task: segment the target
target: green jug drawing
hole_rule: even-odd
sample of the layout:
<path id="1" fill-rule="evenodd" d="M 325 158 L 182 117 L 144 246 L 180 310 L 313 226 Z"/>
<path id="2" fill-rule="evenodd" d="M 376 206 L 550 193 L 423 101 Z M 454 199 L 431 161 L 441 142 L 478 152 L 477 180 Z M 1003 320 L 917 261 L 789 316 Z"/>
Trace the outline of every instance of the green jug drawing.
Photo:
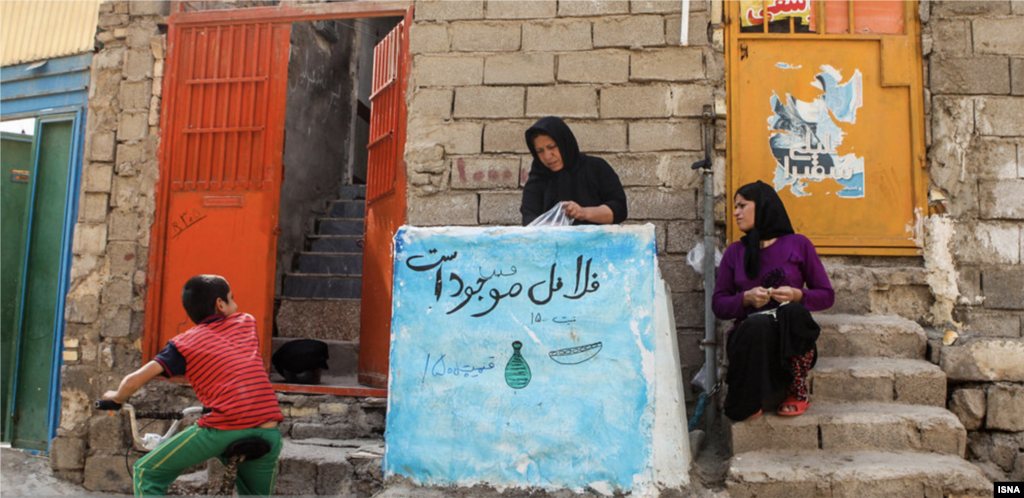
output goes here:
<path id="1" fill-rule="evenodd" d="M 514 352 L 507 364 L 505 370 L 505 379 L 507 384 L 514 389 L 521 389 L 527 386 L 531 380 L 531 373 L 530 368 L 520 351 L 523 344 L 519 341 L 512 342 Z"/>

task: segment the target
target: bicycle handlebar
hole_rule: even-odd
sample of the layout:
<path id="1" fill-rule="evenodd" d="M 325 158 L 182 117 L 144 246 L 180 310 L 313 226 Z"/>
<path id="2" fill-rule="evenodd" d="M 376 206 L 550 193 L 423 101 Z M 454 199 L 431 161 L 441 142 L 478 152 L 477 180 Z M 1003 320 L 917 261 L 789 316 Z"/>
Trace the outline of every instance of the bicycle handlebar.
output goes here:
<path id="1" fill-rule="evenodd" d="M 101 399 L 94 401 L 94 408 L 98 410 L 111 410 L 116 411 L 121 409 L 123 405 L 110 400 L 105 399 Z"/>
<path id="2" fill-rule="evenodd" d="M 203 414 L 210 413 L 212 409 L 205 407 L 194 407 L 179 411 L 135 411 L 136 418 L 171 420 L 179 420 L 184 418 L 187 414 L 199 411 Z M 111 400 L 101 399 L 94 401 L 94 408 L 98 410 L 108 410 L 117 411 L 122 409 L 124 405 L 117 403 Z M 198 411 L 196 408 L 202 408 Z"/>

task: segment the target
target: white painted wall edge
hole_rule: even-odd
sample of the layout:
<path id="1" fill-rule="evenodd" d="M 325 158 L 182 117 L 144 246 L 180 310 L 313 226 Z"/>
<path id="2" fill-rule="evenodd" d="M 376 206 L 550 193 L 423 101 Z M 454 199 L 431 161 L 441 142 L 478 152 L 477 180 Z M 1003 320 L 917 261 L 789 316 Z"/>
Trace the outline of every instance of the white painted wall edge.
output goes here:
<path id="1" fill-rule="evenodd" d="M 682 380 L 678 342 L 669 286 L 662 280 L 659 270 L 655 284 L 655 314 L 654 318 L 656 347 L 655 368 L 656 375 L 653 453 L 654 478 L 655 488 L 662 489 L 681 488 L 690 485 L 690 474 L 691 456 L 685 408 L 685 399 Z"/>

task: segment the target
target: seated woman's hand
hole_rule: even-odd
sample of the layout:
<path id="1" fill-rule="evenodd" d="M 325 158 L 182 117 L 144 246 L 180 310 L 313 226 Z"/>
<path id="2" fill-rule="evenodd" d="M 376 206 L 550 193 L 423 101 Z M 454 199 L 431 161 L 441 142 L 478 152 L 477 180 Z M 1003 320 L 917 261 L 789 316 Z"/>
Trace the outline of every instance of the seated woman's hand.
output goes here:
<path id="1" fill-rule="evenodd" d="M 763 287 L 759 286 L 748 290 L 743 293 L 742 303 L 745 307 L 758 308 L 765 306 L 769 301 L 771 297 L 771 293 Z"/>
<path id="2" fill-rule="evenodd" d="M 803 292 L 799 289 L 794 288 L 787 286 L 783 286 L 771 290 L 771 297 L 780 303 L 789 301 L 802 302 Z"/>

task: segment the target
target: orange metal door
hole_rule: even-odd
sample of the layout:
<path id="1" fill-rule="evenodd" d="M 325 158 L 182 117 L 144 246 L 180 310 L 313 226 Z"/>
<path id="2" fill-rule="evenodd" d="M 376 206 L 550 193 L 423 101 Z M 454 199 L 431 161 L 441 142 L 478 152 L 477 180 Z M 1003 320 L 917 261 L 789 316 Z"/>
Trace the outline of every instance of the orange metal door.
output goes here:
<path id="1" fill-rule="evenodd" d="M 759 179 L 774 186 L 787 206 L 795 230 L 809 237 L 824 254 L 917 254 L 921 245 L 920 223 L 924 215 L 924 153 L 920 53 L 915 22 L 908 22 L 905 34 L 903 18 L 916 19 L 912 5 L 896 3 L 898 22 L 889 17 L 869 25 L 866 13 L 857 28 L 853 20 L 862 10 L 859 3 L 827 2 L 827 32 L 741 33 L 735 21 L 730 27 L 729 174 L 729 195 L 742 185 Z M 736 240 L 741 234 L 731 221 L 730 240 Z M 878 29 L 901 32 L 881 35 Z M 818 29 L 811 18 L 811 30 Z"/>
<path id="2" fill-rule="evenodd" d="M 386 388 L 390 340 L 393 264 L 393 237 L 406 218 L 404 147 L 406 134 L 406 107 L 404 97 L 407 84 L 408 52 L 408 28 L 411 24 L 411 8 L 405 17 L 375 49 L 371 100 L 370 142 L 368 146 L 367 186 L 362 287 L 360 344 L 358 381 L 362 384 Z"/>
<path id="3" fill-rule="evenodd" d="M 230 23 L 187 25 L 173 25 L 169 36 L 168 80 L 165 91 L 157 217 L 152 234 L 150 294 L 147 301 L 146 355 L 151 358 L 172 338 L 192 326 L 181 305 L 181 287 L 193 275 L 207 273 L 222 275 L 229 281 L 240 311 L 250 313 L 257 319 L 264 358 L 269 358 L 273 319 L 273 296 L 279 209 L 290 30 L 290 23 Z"/>

